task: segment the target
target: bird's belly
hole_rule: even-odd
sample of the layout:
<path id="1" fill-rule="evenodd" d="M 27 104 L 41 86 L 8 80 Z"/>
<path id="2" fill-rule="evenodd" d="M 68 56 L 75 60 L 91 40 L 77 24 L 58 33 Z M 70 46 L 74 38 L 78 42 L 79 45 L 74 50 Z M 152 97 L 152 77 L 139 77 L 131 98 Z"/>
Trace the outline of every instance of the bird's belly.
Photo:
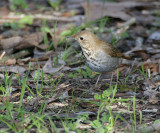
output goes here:
<path id="1" fill-rule="evenodd" d="M 91 69 L 94 71 L 99 72 L 107 72 L 113 70 L 114 70 L 115 67 L 118 66 L 119 62 L 119 58 L 109 57 L 111 56 L 103 57 L 103 56 L 99 59 L 94 58 L 90 58 L 86 61 L 86 65 Z"/>

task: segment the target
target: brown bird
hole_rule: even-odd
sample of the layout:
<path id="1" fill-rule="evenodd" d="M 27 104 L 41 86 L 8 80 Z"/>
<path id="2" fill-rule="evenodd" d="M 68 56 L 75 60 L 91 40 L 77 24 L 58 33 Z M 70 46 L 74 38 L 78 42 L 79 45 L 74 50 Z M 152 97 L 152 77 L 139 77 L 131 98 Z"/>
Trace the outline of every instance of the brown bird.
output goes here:
<path id="1" fill-rule="evenodd" d="M 110 44 L 99 39 L 96 35 L 89 31 L 82 31 L 78 33 L 73 35 L 74 39 L 78 41 L 82 49 L 84 55 L 86 59 L 86 65 L 91 69 L 96 72 L 101 72 L 99 73 L 106 72 L 113 70 L 118 66 L 121 59 L 121 58 L 130 59 L 130 57 L 126 56 L 123 54 L 119 52 Z"/>

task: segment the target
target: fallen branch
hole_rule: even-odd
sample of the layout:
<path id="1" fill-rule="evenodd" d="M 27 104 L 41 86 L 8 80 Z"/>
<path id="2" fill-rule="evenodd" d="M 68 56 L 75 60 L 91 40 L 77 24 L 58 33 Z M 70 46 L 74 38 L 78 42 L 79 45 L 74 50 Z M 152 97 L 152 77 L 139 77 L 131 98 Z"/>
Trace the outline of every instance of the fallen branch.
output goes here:
<path id="1" fill-rule="evenodd" d="M 21 19 L 26 16 L 29 16 L 34 19 L 40 19 L 44 20 L 42 19 L 49 20 L 57 21 L 68 22 L 73 22 L 85 19 L 85 16 L 81 15 L 79 15 L 71 17 L 63 17 L 50 15 L 42 14 L 37 14 L 31 15 L 33 14 L 26 14 L 28 15 L 24 14 L 19 15 L 15 14 L 11 14 L 13 15 L 3 16 L 1 17 L 0 22 L 1 23 L 7 22 L 11 22 L 11 20 L 13 20 L 17 21 Z"/>

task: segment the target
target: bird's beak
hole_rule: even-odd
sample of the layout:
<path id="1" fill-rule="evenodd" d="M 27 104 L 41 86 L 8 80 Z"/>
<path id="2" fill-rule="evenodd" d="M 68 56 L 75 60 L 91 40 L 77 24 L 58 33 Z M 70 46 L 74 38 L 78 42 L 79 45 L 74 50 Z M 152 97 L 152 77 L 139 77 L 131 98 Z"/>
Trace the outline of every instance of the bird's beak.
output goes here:
<path id="1" fill-rule="evenodd" d="M 66 39 L 70 42 L 76 39 L 72 36 L 66 36 Z"/>
<path id="2" fill-rule="evenodd" d="M 68 41 L 78 40 L 77 39 L 77 35 L 79 34 L 76 34 L 78 33 L 74 34 L 70 36 L 68 36 L 66 37 Z"/>

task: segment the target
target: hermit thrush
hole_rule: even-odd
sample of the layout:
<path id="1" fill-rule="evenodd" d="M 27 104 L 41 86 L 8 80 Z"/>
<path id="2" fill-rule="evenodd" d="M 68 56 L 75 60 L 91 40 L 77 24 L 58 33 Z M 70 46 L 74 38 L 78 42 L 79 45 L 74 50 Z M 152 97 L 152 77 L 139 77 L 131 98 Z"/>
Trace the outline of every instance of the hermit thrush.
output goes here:
<path id="1" fill-rule="evenodd" d="M 119 64 L 121 58 L 130 59 L 130 57 L 126 56 L 123 54 L 119 52 L 110 44 L 101 40 L 99 40 L 97 36 L 91 32 L 89 31 L 82 31 L 78 33 L 73 35 L 74 39 L 78 41 L 82 49 L 84 55 L 86 59 L 86 65 L 91 69 L 94 71 L 102 73 L 103 72 L 107 72 L 115 69 Z"/>

